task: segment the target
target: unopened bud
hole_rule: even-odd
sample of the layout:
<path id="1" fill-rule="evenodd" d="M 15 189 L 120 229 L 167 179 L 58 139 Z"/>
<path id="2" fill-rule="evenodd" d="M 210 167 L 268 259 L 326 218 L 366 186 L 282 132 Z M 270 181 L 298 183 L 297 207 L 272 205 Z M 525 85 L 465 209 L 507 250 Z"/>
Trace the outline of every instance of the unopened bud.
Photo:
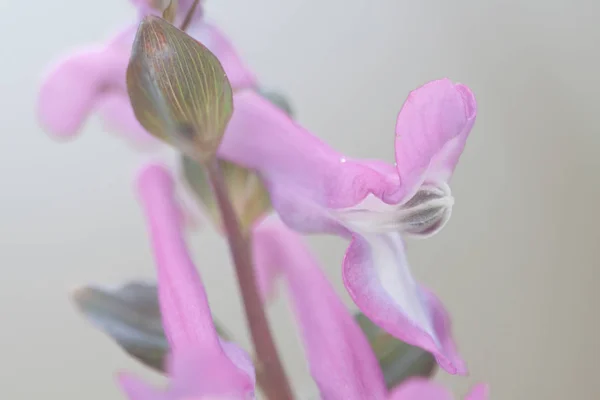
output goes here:
<path id="1" fill-rule="evenodd" d="M 145 129 L 153 135 L 173 145 L 183 152 L 196 160 L 203 161 L 214 155 L 221 141 L 233 110 L 232 89 L 222 66 L 218 60 L 207 48 L 185 33 L 161 18 L 147 15 L 141 23 L 133 44 L 132 54 L 127 71 L 127 87 L 133 109 L 136 117 Z"/>

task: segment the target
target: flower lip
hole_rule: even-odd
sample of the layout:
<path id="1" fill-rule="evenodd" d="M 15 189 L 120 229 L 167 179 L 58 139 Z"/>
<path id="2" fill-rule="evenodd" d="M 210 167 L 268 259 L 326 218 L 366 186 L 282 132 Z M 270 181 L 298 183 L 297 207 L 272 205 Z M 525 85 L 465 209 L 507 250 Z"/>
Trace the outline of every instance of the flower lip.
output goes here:
<path id="1" fill-rule="evenodd" d="M 331 211 L 332 216 L 342 224 L 353 231 L 366 234 L 399 232 L 406 235 L 422 238 L 429 237 L 440 231 L 449 220 L 454 201 L 450 188 L 445 182 L 440 184 L 428 184 L 422 185 L 415 195 L 402 204 L 388 204 L 373 195 L 369 195 L 360 203 L 352 207 Z"/>

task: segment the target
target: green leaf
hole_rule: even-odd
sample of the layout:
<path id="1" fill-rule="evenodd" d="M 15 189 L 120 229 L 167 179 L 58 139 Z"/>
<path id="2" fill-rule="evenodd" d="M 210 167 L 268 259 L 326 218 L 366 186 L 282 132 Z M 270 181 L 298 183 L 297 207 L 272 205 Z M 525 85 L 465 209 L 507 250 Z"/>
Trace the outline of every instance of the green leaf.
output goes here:
<path id="1" fill-rule="evenodd" d="M 218 60 L 207 48 L 185 33 L 161 18 L 154 16 L 147 16 L 141 22 L 134 41 L 130 60 L 127 70 L 127 88 L 135 116 L 144 128 L 153 135 L 173 145 L 192 158 L 202 161 L 213 156 L 219 145 L 233 111 L 232 89 L 222 66 Z"/>
<path id="2" fill-rule="evenodd" d="M 261 179 L 255 172 L 223 160 L 219 160 L 219 165 L 223 174 L 232 203 L 243 232 L 249 232 L 255 222 L 271 210 L 269 194 Z M 184 177 L 188 185 L 202 205 L 210 218 L 220 230 L 222 226 L 220 211 L 203 167 L 192 159 L 184 155 L 181 159 L 181 163 Z"/>
<path id="3" fill-rule="evenodd" d="M 358 323 L 367 337 L 382 369 L 385 378 L 386 384 L 389 389 L 396 387 L 408 378 L 413 376 L 426 377 L 432 376 L 436 369 L 437 364 L 432 354 L 422 349 L 403 342 L 386 333 L 371 321 L 363 313 L 356 313 L 355 318 Z"/>
<path id="4" fill-rule="evenodd" d="M 76 290 L 73 294 L 73 300 L 81 312 L 91 321 L 94 326 L 107 334 L 126 352 L 131 356 L 156 371 L 164 372 L 164 364 L 169 348 L 162 325 L 156 284 L 138 282 L 132 282 L 116 288 L 102 288 L 95 286 L 87 286 Z M 223 339 L 230 340 L 229 335 L 215 322 L 217 331 Z"/>
<path id="5" fill-rule="evenodd" d="M 288 99 L 282 94 L 278 92 L 264 89 L 259 87 L 258 93 L 266 99 L 286 113 L 289 117 L 294 118 L 294 113 L 292 107 Z"/>

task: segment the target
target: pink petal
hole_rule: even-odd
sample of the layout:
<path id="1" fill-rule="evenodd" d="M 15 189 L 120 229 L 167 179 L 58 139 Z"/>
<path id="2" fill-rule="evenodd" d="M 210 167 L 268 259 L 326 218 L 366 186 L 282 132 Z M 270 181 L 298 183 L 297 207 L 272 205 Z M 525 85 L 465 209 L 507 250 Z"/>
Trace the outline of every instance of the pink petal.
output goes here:
<path id="1" fill-rule="evenodd" d="M 256 382 L 255 378 L 255 372 L 254 368 L 253 361 L 246 351 L 233 342 L 228 342 L 221 339 L 221 345 L 223 350 L 227 356 L 231 361 L 239 370 L 243 372 L 251 379 L 252 383 L 252 387 L 254 387 Z"/>
<path id="2" fill-rule="evenodd" d="M 394 389 L 388 398 L 390 400 L 453 400 L 453 397 L 450 391 L 439 384 L 432 381 L 420 378 L 414 378 L 404 382 L 399 387 Z"/>
<path id="3" fill-rule="evenodd" d="M 465 400 L 488 400 L 489 398 L 489 386 L 486 384 L 477 384 L 465 398 Z"/>
<path id="4" fill-rule="evenodd" d="M 284 221 L 297 229 L 308 231 L 322 231 L 332 227 L 330 216 L 324 209 L 340 209 L 354 206 L 371 194 L 385 203 L 396 204 L 408 199 L 425 179 L 431 180 L 448 179 L 474 121 L 474 99 L 466 87 L 454 84 L 447 80 L 438 80 L 430 83 L 412 92 L 399 116 L 397 145 L 397 172 L 380 162 L 353 160 L 336 151 L 293 121 L 284 113 L 257 94 L 250 92 L 240 92 L 234 96 L 234 113 L 220 149 L 221 157 L 257 170 L 268 180 L 275 204 Z"/>
<path id="5" fill-rule="evenodd" d="M 236 399 L 254 398 L 254 377 L 248 382 L 250 376 L 246 375 L 244 381 L 238 378 L 225 368 L 222 357 L 211 355 L 193 348 L 177 349 L 169 358 L 168 371 L 170 379 L 167 391 L 168 395 L 174 400 L 178 400 L 188 396 L 197 396 L 201 398 L 205 396 L 229 396 Z M 234 344 L 230 343 L 224 346 L 236 347 L 236 353 L 244 351 Z M 246 354 L 246 366 L 250 365 L 252 375 L 254 375 L 254 370 Z"/>
<path id="6" fill-rule="evenodd" d="M 378 363 L 361 329 L 343 305 L 300 236 L 287 228 L 279 221 L 266 221 L 254 230 L 253 241 L 256 269 L 280 269 L 289 290 L 296 318 L 300 327 L 311 372 L 319 388 L 323 399 L 384 399 L 386 391 L 383 377 Z"/>
<path id="7" fill-rule="evenodd" d="M 122 373 L 118 375 L 118 381 L 119 385 L 126 395 L 131 400 L 169 400 L 166 394 L 151 386 L 134 376 L 127 373 Z"/>
<path id="8" fill-rule="evenodd" d="M 135 117 L 129 101 L 129 97 L 121 92 L 110 92 L 105 94 L 97 100 L 96 107 L 108 129 L 113 132 L 127 133 L 128 137 L 138 146 L 145 148 L 156 148 L 165 144 L 156 139 L 145 130 Z"/>
<path id="9" fill-rule="evenodd" d="M 402 183 L 403 197 L 411 197 L 424 181 L 445 183 L 449 180 L 463 150 L 469 133 L 475 121 L 476 113 L 476 103 L 473 95 L 467 87 L 447 80 L 437 80 L 429 83 L 412 92 L 406 101 L 397 119 L 395 148 L 397 169 Z"/>
<path id="10" fill-rule="evenodd" d="M 133 112 L 128 95 L 118 91 L 114 91 L 105 94 L 97 99 L 96 106 L 98 112 L 101 116 L 108 129 L 113 132 L 119 132 L 120 135 L 126 134 L 127 139 L 130 139 L 139 149 L 153 149 L 163 147 L 164 143 L 155 138 L 146 131 L 137 120 Z"/>
<path id="11" fill-rule="evenodd" d="M 243 91 L 234 95 L 234 112 L 220 148 L 220 155 L 224 158 L 250 168 L 258 170 L 267 181 L 281 216 L 292 225 L 310 230 L 319 230 L 328 224 L 327 210 L 354 206 L 371 193 L 386 199 L 398 191 L 398 179 L 382 173 L 363 162 L 350 160 L 289 118 L 285 113 L 258 94 L 250 91 Z"/>
<path id="12" fill-rule="evenodd" d="M 138 185 L 142 207 L 147 219 L 154 255 L 157 263 L 159 300 L 165 332 L 173 353 L 170 361 L 169 372 L 172 379 L 169 391 L 180 395 L 201 394 L 233 394 L 246 395 L 253 392 L 254 383 L 253 370 L 250 363 L 241 359 L 240 350 L 232 350 L 232 344 L 222 345 L 214 326 L 205 291 L 199 275 L 189 255 L 183 233 L 183 222 L 182 215 L 174 199 L 174 181 L 166 169 L 158 165 L 150 165 L 143 169 L 138 178 Z"/>
<path id="13" fill-rule="evenodd" d="M 373 234 L 366 229 L 356 232 L 351 231 L 357 228 L 341 217 L 340 213 L 363 202 L 369 194 L 382 204 L 402 204 L 416 189 L 410 185 L 420 184 L 426 179 L 434 181 L 444 174 L 449 178 L 449 169 L 459 153 L 455 149 L 448 153 L 444 144 L 459 138 L 464 139 L 473 125 L 474 111 L 474 100 L 466 88 L 446 80 L 432 82 L 413 92 L 400 114 L 400 127 L 408 126 L 407 140 L 400 136 L 401 149 L 409 149 L 411 140 L 419 139 L 417 128 L 422 127 L 426 146 L 416 146 L 415 151 L 422 154 L 413 164 L 418 166 L 422 159 L 432 160 L 424 172 L 405 161 L 398 161 L 403 167 L 394 172 L 394 167 L 381 162 L 350 160 L 305 130 L 274 106 L 253 92 L 240 92 L 234 96 L 234 113 L 220 149 L 220 156 L 258 171 L 267 182 L 273 204 L 284 222 L 294 229 L 305 232 L 324 232 L 342 234 L 357 233 L 346 257 L 344 268 L 346 285 L 358 306 L 377 323 L 389 332 L 399 338 L 433 352 L 442 366 L 451 373 L 466 374 L 466 367 L 456 353 L 450 335 L 450 325 L 446 314 L 436 298 L 431 295 L 425 296 L 412 279 L 405 259 L 403 246 L 398 233 L 393 231 Z M 390 274 L 395 277 L 396 287 L 392 287 L 383 277 Z M 423 116 L 438 118 L 426 124 Z"/>
<path id="14" fill-rule="evenodd" d="M 392 391 L 388 400 L 451 400 L 454 398 L 449 390 L 439 384 L 432 381 L 421 378 L 414 378 L 405 382 L 400 386 Z M 475 386 L 470 394 L 464 400 L 488 400 L 488 387 L 484 384 L 480 384 Z"/>
<path id="15" fill-rule="evenodd" d="M 407 343 L 420 347 L 431 352 L 436 358 L 441 367 L 450 373 L 463 375 L 467 373 L 466 365 L 457 353 L 451 334 L 451 324 L 448 315 L 441 302 L 430 292 L 422 288 L 412 277 L 405 254 L 402 240 L 398 234 L 354 236 L 343 262 L 343 273 L 345 285 L 354 301 L 364 314 L 368 316 L 372 321 L 391 334 Z"/>
<path id="16" fill-rule="evenodd" d="M 67 57 L 55 65 L 47 74 L 42 83 L 38 100 L 38 116 L 41 123 L 48 132 L 60 138 L 67 138 L 77 134 L 83 123 L 92 111 L 99 96 L 108 91 L 119 90 L 125 93 L 125 72 L 129 57 L 130 48 L 123 43 L 133 40 L 134 27 L 130 27 L 117 35 L 107 46 L 97 46 L 77 52 Z"/>

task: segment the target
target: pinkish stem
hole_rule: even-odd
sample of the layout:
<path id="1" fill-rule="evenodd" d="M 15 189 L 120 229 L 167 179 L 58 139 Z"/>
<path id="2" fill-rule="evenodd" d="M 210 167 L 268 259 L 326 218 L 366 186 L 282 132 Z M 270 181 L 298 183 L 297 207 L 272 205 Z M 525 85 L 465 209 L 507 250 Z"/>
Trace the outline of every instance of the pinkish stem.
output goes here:
<path id="1" fill-rule="evenodd" d="M 292 391 L 275 346 L 263 306 L 256 281 L 249 242 L 242 233 L 239 223 L 228 194 L 226 185 L 216 158 L 213 158 L 205 164 L 206 170 L 220 208 L 223 225 L 229 242 L 230 252 L 232 256 L 249 328 L 258 360 L 260 364 L 258 369 L 262 369 L 267 379 L 263 388 L 268 398 L 275 400 L 293 400 Z"/>
<path id="2" fill-rule="evenodd" d="M 182 21 L 181 27 L 180 29 L 185 32 L 189 26 L 196 9 L 199 4 L 199 0 L 195 0 L 186 14 L 186 15 L 183 22 Z"/>

